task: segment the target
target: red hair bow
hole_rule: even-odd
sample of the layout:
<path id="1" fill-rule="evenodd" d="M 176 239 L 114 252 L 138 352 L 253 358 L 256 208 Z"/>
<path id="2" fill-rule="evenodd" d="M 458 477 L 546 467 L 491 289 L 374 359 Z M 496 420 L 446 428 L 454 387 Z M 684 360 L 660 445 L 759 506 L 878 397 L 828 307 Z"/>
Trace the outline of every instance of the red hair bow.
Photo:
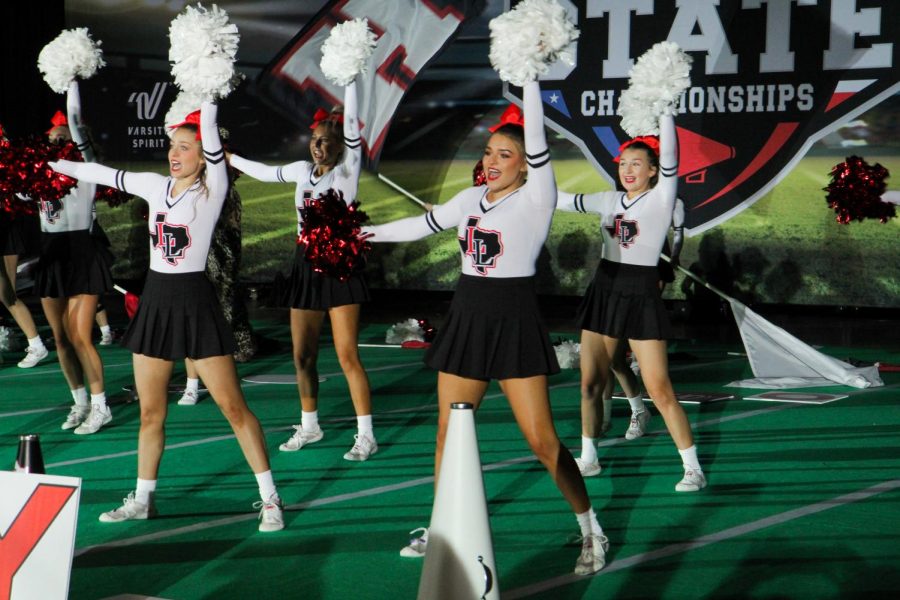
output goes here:
<path id="1" fill-rule="evenodd" d="M 331 113 L 321 108 L 318 108 L 313 116 L 313 122 L 309 129 L 314 130 L 321 122 L 330 120 L 342 124 L 343 122 L 343 114 L 339 113 Z"/>
<path id="2" fill-rule="evenodd" d="M 619 163 L 622 152 L 630 146 L 636 143 L 642 143 L 648 146 L 658 158 L 660 152 L 659 147 L 659 140 L 657 136 L 638 136 L 627 141 L 620 145 L 619 151 L 619 155 L 614 158 L 614 162 Z"/>
<path id="3" fill-rule="evenodd" d="M 57 127 L 62 126 L 68 126 L 67 116 L 58 109 L 51 119 L 52 127 L 45 132 L 48 134 Z"/>
<path id="4" fill-rule="evenodd" d="M 194 125 L 196 128 L 196 140 L 202 141 L 200 125 L 200 111 L 196 110 L 187 115 L 183 121 L 169 126 L 169 129 L 173 130 L 186 125 Z"/>
<path id="5" fill-rule="evenodd" d="M 489 130 L 492 133 L 504 125 L 516 125 L 524 128 L 524 118 L 520 108 L 514 104 L 510 104 L 501 116 L 500 121 L 496 124 L 490 127 Z"/>

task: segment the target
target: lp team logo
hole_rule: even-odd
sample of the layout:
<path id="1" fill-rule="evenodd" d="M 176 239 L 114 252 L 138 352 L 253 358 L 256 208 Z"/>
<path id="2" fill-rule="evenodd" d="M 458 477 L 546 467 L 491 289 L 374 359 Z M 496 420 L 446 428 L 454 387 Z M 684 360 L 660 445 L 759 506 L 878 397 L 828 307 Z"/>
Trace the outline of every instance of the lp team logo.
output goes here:
<path id="1" fill-rule="evenodd" d="M 892 0 L 560 0 L 579 29 L 576 66 L 557 65 L 541 80 L 546 116 L 553 126 L 573 141 L 610 181 L 615 181 L 617 170 L 613 160 L 626 136 L 615 113 L 634 61 L 655 43 L 664 40 L 675 42 L 693 57 L 692 86 L 681 98 L 681 113 L 676 119 L 680 149 L 679 196 L 684 200 L 688 233 L 697 233 L 726 220 L 759 199 L 795 166 L 815 141 L 899 91 L 900 2 Z M 507 88 L 509 93 L 518 97 L 520 88 Z"/>
<path id="2" fill-rule="evenodd" d="M 469 257 L 476 272 L 482 275 L 488 275 L 488 269 L 494 268 L 498 257 L 503 254 L 503 246 L 500 232 L 492 230 L 483 229 L 479 227 L 480 217 L 470 216 L 468 219 L 464 238 L 458 238 L 459 243 L 463 254 Z"/>
<path id="3" fill-rule="evenodd" d="M 624 214 L 616 214 L 614 218 L 614 224 L 610 226 L 604 226 L 610 236 L 618 240 L 619 245 L 623 248 L 629 248 L 634 242 L 639 233 L 638 222 L 633 220 L 624 220 Z"/>
<path id="4" fill-rule="evenodd" d="M 154 226 L 150 233 L 154 248 L 159 249 L 164 260 L 169 264 L 173 266 L 177 265 L 180 260 L 184 258 L 186 249 L 191 246 L 191 239 L 188 227 L 183 225 L 177 225 L 166 222 L 167 213 L 157 213 L 154 222 Z"/>

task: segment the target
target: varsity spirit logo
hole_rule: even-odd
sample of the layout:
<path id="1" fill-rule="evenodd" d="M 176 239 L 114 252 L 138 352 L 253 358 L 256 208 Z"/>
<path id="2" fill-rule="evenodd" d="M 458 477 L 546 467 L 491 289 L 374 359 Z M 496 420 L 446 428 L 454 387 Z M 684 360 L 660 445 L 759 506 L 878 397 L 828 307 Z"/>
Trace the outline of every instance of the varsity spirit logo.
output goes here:
<path id="1" fill-rule="evenodd" d="M 160 109 L 165 99 L 167 89 L 175 89 L 166 82 L 155 82 L 150 91 L 131 92 L 127 102 L 134 105 L 138 124 L 128 126 L 127 131 L 131 149 L 158 149 L 167 148 L 169 140 L 164 125 L 158 124 L 161 119 Z"/>
<path id="2" fill-rule="evenodd" d="M 692 87 L 681 97 L 681 113 L 676 119 L 680 149 L 678 195 L 685 201 L 687 232 L 698 233 L 730 218 L 763 196 L 791 170 L 817 140 L 900 90 L 899 45 L 900 2 L 891 0 L 561 0 L 580 29 L 576 66 L 556 65 L 541 83 L 546 115 L 552 126 L 582 148 L 586 156 L 613 183 L 617 172 L 613 159 L 627 137 L 615 112 L 635 60 L 655 43 L 669 39 L 693 56 Z M 520 88 L 507 88 L 510 95 L 520 96 Z"/>
<path id="3" fill-rule="evenodd" d="M 163 258 L 169 265 L 176 266 L 180 260 L 184 258 L 186 249 L 191 246 L 191 239 L 188 226 L 166 223 L 166 213 L 161 212 L 156 214 L 153 228 L 150 233 L 154 248 L 160 250 Z"/>
<path id="4" fill-rule="evenodd" d="M 478 224 L 481 218 L 472 216 L 468 219 L 464 237 L 458 239 L 463 254 L 469 257 L 476 272 L 482 275 L 487 275 L 488 269 L 495 268 L 497 258 L 503 254 L 503 246 L 500 232 L 479 228 Z"/>
<path id="5" fill-rule="evenodd" d="M 610 236 L 618 240 L 620 246 L 626 249 L 635 243 L 636 239 L 639 234 L 638 221 L 624 219 L 624 214 L 620 213 L 615 215 L 614 221 L 612 225 L 604 226 Z"/>

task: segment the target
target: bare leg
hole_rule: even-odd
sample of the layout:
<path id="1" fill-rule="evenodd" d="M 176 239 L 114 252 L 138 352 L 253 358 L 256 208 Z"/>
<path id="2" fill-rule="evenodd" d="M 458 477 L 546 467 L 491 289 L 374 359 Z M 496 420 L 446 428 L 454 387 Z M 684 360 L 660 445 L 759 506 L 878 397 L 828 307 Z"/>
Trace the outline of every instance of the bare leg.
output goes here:
<path id="1" fill-rule="evenodd" d="M 683 409 L 676 399 L 668 371 L 666 342 L 662 340 L 628 340 L 641 368 L 642 379 L 648 394 L 653 400 L 654 405 L 662 416 L 677 448 L 681 450 L 688 448 L 693 445 L 693 438 L 689 422 Z"/>
<path id="2" fill-rule="evenodd" d="M 41 303 L 47 320 L 52 332 L 61 369 L 70 389 L 74 390 L 84 386 L 84 374 L 76 353 L 71 344 L 66 330 L 65 317 L 67 309 L 67 300 L 63 298 L 41 298 Z"/>
<path id="3" fill-rule="evenodd" d="M 16 323 L 29 340 L 39 335 L 31 314 L 26 304 L 18 299 L 15 293 L 16 271 L 18 259 L 17 255 L 7 255 L 3 257 L 4 261 L 2 276 L 0 276 L 0 300 L 9 311 Z"/>
<path id="4" fill-rule="evenodd" d="M 343 372 L 347 380 L 356 416 L 370 415 L 372 411 L 370 387 L 368 377 L 359 357 L 358 342 L 360 304 L 335 307 L 329 310 L 337 356 Z"/>
<path id="5" fill-rule="evenodd" d="M 487 381 L 470 379 L 439 371 L 438 378 L 438 391 L 439 413 L 438 429 L 435 453 L 435 488 L 438 480 L 452 403 L 471 403 L 476 411 L 482 400 L 488 385 Z"/>
<path id="6" fill-rule="evenodd" d="M 92 331 L 96 306 L 99 298 L 95 295 L 81 294 L 68 299 L 66 314 L 67 331 L 90 389 L 91 394 L 99 394 L 104 392 L 103 365 L 100 357 L 92 341 Z"/>
<path id="7" fill-rule="evenodd" d="M 167 404 L 168 382 L 173 370 L 173 362 L 140 354 L 133 354 L 133 368 L 140 406 L 140 426 L 138 442 L 138 479 L 156 480 L 165 443 L 165 421 L 167 413 Z"/>
<path id="8" fill-rule="evenodd" d="M 317 411 L 318 381 L 317 362 L 320 332 L 324 318 L 324 312 L 307 310 L 291 309 L 290 318 L 293 356 L 302 410 L 308 412 Z"/>
<path id="9" fill-rule="evenodd" d="M 611 378 L 609 374 L 610 365 L 619 340 L 590 331 L 582 330 L 581 335 L 581 351 L 580 356 L 581 378 L 581 400 L 582 434 L 585 438 L 598 438 L 602 434 L 603 418 L 603 394 L 608 382 Z"/>

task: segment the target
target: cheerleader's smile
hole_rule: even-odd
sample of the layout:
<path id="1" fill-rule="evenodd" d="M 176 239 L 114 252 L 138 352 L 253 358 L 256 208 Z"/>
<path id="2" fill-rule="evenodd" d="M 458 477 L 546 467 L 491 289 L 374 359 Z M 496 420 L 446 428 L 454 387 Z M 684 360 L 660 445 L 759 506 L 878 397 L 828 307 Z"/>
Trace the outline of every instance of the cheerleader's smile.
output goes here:
<path id="1" fill-rule="evenodd" d="M 524 156 L 524 150 L 510 137 L 501 133 L 495 133 L 490 138 L 483 154 L 482 163 L 486 178 L 486 184 L 489 189 L 488 200 L 492 201 L 504 196 L 524 184 L 527 167 Z"/>

